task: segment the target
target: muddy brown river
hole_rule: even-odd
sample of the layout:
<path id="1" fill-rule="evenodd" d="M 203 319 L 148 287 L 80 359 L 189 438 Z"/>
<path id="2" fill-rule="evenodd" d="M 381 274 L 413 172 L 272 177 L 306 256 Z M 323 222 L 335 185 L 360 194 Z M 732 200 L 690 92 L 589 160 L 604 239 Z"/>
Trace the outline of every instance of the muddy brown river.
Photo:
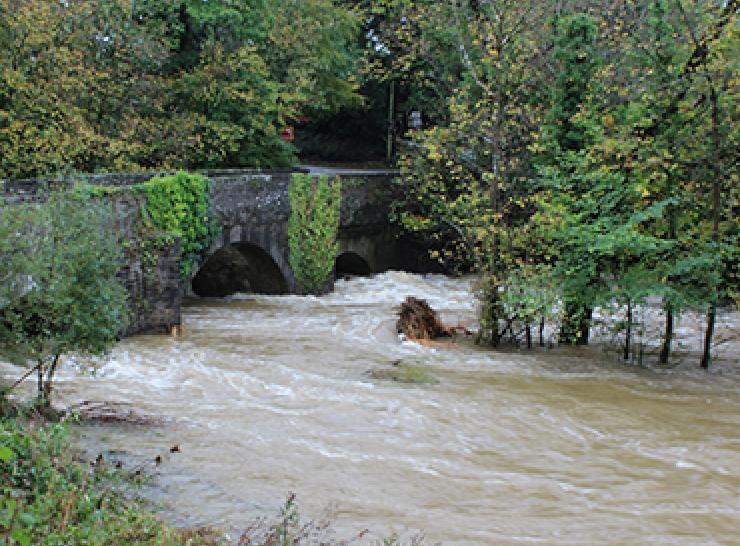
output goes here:
<path id="1" fill-rule="evenodd" d="M 391 272 L 371 278 L 339 282 L 335 293 L 322 298 L 239 296 L 224 300 L 195 300 L 184 310 L 185 337 L 140 337 L 124 340 L 94 376 L 81 375 L 68 363 L 60 378 L 59 395 L 66 404 L 86 400 L 124 401 L 167 420 L 161 427 L 87 427 L 80 430 L 81 445 L 145 462 L 177 443 L 181 453 L 167 454 L 146 491 L 176 524 L 244 527 L 258 516 L 275 515 L 288 491 L 296 492 L 302 515 L 316 518 L 330 509 L 335 513 L 338 536 L 369 528 L 368 544 L 395 531 L 407 538 L 422 530 L 430 543 L 452 545 L 740 545 L 740 368 L 731 356 L 707 374 L 693 364 L 660 370 L 623 365 L 596 349 L 491 352 L 466 345 L 452 349 L 425 348 L 400 342 L 394 331 L 394 309 L 407 294 L 425 297 L 450 322 L 471 324 L 476 316 L 468 281 Z M 440 383 L 412 385 L 372 379 L 365 372 L 400 360 L 425 364 Z"/>

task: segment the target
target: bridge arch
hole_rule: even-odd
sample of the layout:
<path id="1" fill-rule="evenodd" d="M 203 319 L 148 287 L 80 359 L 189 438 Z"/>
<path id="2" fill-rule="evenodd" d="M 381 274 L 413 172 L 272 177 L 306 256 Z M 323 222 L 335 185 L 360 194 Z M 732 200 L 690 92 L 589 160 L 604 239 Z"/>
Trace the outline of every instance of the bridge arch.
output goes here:
<path id="1" fill-rule="evenodd" d="M 335 262 L 335 274 L 336 278 L 342 278 L 348 276 L 366 276 L 372 274 L 373 271 L 367 260 L 357 253 L 352 251 L 345 251 L 338 255 Z"/>
<path id="2" fill-rule="evenodd" d="M 239 292 L 265 294 L 286 294 L 289 290 L 289 284 L 281 269 L 272 256 L 259 245 L 246 242 L 233 242 L 223 246 L 208 256 L 192 279 L 191 286 L 194 294 L 204 297 L 224 297 Z"/>

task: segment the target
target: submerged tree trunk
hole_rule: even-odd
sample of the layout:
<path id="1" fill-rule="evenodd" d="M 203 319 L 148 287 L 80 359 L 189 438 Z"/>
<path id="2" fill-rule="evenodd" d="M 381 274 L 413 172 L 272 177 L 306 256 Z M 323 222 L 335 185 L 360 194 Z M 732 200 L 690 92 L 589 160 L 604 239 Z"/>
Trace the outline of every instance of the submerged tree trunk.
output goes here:
<path id="1" fill-rule="evenodd" d="M 665 326 L 663 342 L 659 358 L 659 362 L 662 364 L 666 364 L 670 355 L 674 328 L 674 319 L 673 308 L 670 304 L 666 304 L 665 309 L 666 316 L 665 319 Z"/>
<path id="2" fill-rule="evenodd" d="M 545 323 L 545 319 L 543 316 L 540 321 L 539 328 L 539 343 L 540 347 L 544 347 L 545 346 L 544 335 Z"/>
<path id="3" fill-rule="evenodd" d="M 720 211 L 721 205 L 720 201 L 721 167 L 719 123 L 719 109 L 717 93 L 714 86 L 710 80 L 710 96 L 712 111 L 712 143 L 714 164 L 717 172 L 712 181 L 712 238 L 715 245 L 719 246 L 720 236 Z M 709 368 L 711 360 L 711 349 L 716 319 L 717 303 L 719 299 L 718 289 L 715 285 L 713 299 L 710 305 L 707 318 L 707 326 L 705 334 L 704 349 L 700 366 L 705 369 Z"/>
<path id="4" fill-rule="evenodd" d="M 50 406 L 51 404 L 53 385 L 53 378 L 59 362 L 60 356 L 58 353 L 54 358 L 48 370 L 43 389 L 44 391 L 44 406 Z"/>
<path id="5" fill-rule="evenodd" d="M 578 345 L 588 345 L 590 340 L 590 328 L 593 311 L 593 309 L 589 307 L 584 307 L 584 312 L 581 319 L 579 327 L 579 336 L 577 342 Z"/>
<path id="6" fill-rule="evenodd" d="M 44 369 L 43 360 L 39 360 L 37 366 L 37 403 L 40 405 L 44 405 L 44 392 L 45 394 L 44 385 Z"/>
<path id="7" fill-rule="evenodd" d="M 707 326 L 705 334 L 703 355 L 700 364 L 702 369 L 709 369 L 711 358 L 711 348 L 715 325 L 716 317 L 716 305 L 711 303 L 707 318 Z"/>
<path id="8" fill-rule="evenodd" d="M 623 357 L 624 361 L 628 361 L 630 357 L 631 349 L 632 323 L 633 320 L 632 303 L 631 299 L 627 299 L 627 307 L 626 328 L 624 350 Z"/>
<path id="9" fill-rule="evenodd" d="M 481 314 L 481 326 L 477 339 L 479 343 L 485 339 L 485 333 L 490 333 L 490 338 L 487 339 L 491 346 L 496 347 L 500 344 L 505 330 L 499 332 L 499 324 L 502 317 L 500 316 L 499 293 L 497 281 L 494 274 L 490 274 L 489 280 L 485 284 L 483 291 L 483 301 L 484 303 Z"/>
<path id="10" fill-rule="evenodd" d="M 501 338 L 501 334 L 498 329 L 499 324 L 498 301 L 498 286 L 494 287 L 495 292 L 492 298 L 491 306 L 491 345 L 496 348 L 500 344 Z"/>

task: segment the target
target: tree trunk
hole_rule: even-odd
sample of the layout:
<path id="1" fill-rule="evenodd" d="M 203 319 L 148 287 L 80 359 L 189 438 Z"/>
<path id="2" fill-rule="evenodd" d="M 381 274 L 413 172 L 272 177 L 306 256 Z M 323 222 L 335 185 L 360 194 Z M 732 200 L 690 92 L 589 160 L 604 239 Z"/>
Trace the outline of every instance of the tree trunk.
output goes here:
<path id="1" fill-rule="evenodd" d="M 392 167 L 395 135 L 395 81 L 391 80 L 389 87 L 389 104 L 387 126 L 387 141 L 386 160 L 388 165 Z"/>
<path id="2" fill-rule="evenodd" d="M 633 319 L 632 307 L 632 303 L 631 299 L 627 299 L 627 304 L 626 331 L 625 337 L 625 341 L 623 357 L 624 361 L 628 361 L 630 356 L 631 350 L 632 321 Z"/>
<path id="3" fill-rule="evenodd" d="M 712 137 L 713 157 L 716 173 L 712 181 L 712 217 L 713 223 L 712 238 L 715 245 L 719 245 L 720 211 L 721 204 L 720 200 L 721 168 L 719 122 L 719 110 L 717 93 L 714 86 L 710 80 L 710 96 L 712 111 Z M 705 334 L 704 349 L 700 366 L 705 369 L 709 368 L 711 360 L 711 350 L 716 318 L 716 306 L 719 299 L 718 287 L 714 286 L 713 300 L 710 304 L 707 319 L 707 326 Z"/>
<path id="4" fill-rule="evenodd" d="M 716 306 L 711 303 L 707 316 L 707 326 L 705 334 L 703 355 L 701 361 L 701 368 L 705 369 L 709 369 L 711 358 L 711 349 L 716 317 Z"/>
<path id="5" fill-rule="evenodd" d="M 501 334 L 498 329 L 499 324 L 498 301 L 498 286 L 497 284 L 493 287 L 493 291 L 491 297 L 491 310 L 489 319 L 491 322 L 491 345 L 494 347 L 498 347 L 501 340 Z"/>
<path id="6" fill-rule="evenodd" d="M 667 364 L 671 349 L 674 326 L 674 319 L 673 308 L 670 304 L 666 304 L 665 309 L 666 316 L 665 321 L 665 326 L 664 337 L 659 359 L 660 364 Z"/>
<path id="7" fill-rule="evenodd" d="M 37 367 L 37 401 L 40 406 L 45 405 L 44 396 L 45 392 L 44 385 L 44 369 L 43 360 L 39 360 Z"/>
<path id="8" fill-rule="evenodd" d="M 543 316 L 540 321 L 539 328 L 539 343 L 540 347 L 544 347 L 545 346 L 544 335 L 545 323 L 545 319 Z"/>
<path id="9" fill-rule="evenodd" d="M 590 328 L 593 309 L 589 307 L 584 307 L 580 322 L 579 329 L 579 334 L 577 342 L 578 345 L 588 345 L 590 340 Z"/>
<path id="10" fill-rule="evenodd" d="M 48 370 L 44 386 L 44 400 L 46 406 L 51 406 L 52 393 L 53 387 L 53 378 L 60 359 L 60 355 L 56 354 Z"/>

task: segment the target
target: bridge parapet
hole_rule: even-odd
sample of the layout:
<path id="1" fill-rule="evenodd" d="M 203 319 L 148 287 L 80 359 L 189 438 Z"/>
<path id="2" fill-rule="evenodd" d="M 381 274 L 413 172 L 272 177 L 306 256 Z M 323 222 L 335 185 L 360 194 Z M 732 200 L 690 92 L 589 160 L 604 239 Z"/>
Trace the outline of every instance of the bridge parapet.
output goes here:
<path id="1" fill-rule="evenodd" d="M 117 214 L 117 226 L 126 261 L 120 275 L 130 294 L 131 323 L 128 334 L 163 331 L 181 323 L 181 299 L 186 294 L 223 295 L 235 291 L 249 291 L 279 293 L 296 291 L 296 282 L 288 260 L 287 224 L 290 213 L 288 190 L 292 171 L 214 170 L 201 172 L 210 179 L 210 203 L 212 220 L 220 227 L 220 234 L 200 258 L 200 262 L 189 279 L 180 278 L 180 247 L 178 239 L 166 245 L 146 248 L 146 234 L 140 229 L 146 198 L 142 192 L 123 191 L 106 194 Z M 343 185 L 339 239 L 340 253 L 350 253 L 366 265 L 370 273 L 390 269 L 416 269 L 409 259 L 409 249 L 401 245 L 388 219 L 393 171 L 332 170 L 312 173 L 342 178 Z M 55 178 L 3 182 L 0 191 L 12 200 L 31 200 L 40 198 L 40 188 L 47 185 L 86 183 L 91 185 L 126 188 L 135 186 L 157 176 L 173 174 L 169 172 L 122 174 L 80 175 Z"/>

